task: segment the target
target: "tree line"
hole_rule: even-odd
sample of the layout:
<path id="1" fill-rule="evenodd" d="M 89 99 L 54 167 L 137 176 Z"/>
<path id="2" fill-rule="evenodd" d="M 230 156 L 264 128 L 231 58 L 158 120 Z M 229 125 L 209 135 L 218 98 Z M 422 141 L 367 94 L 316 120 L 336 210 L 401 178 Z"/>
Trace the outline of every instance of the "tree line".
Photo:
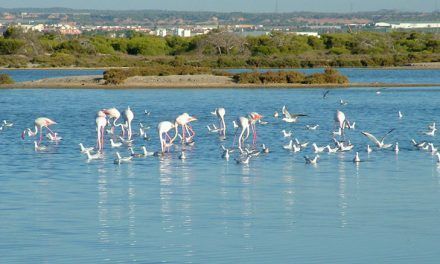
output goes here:
<path id="1" fill-rule="evenodd" d="M 0 67 L 24 67 L 28 65 L 47 67 L 69 66 L 90 67 L 147 66 L 153 64 L 162 64 L 180 66 L 184 65 L 204 67 L 319 67 L 328 66 L 337 67 L 398 66 L 418 62 L 431 62 L 440 60 L 440 33 L 400 32 L 380 33 L 374 32 L 334 33 L 324 34 L 319 37 L 274 32 L 259 36 L 242 36 L 234 33 L 218 30 L 213 31 L 210 34 L 185 38 L 175 36 L 159 37 L 127 31 L 126 36 L 114 38 L 102 35 L 83 35 L 70 37 L 52 33 L 24 32 L 20 28 L 9 27 L 0 38 Z"/>

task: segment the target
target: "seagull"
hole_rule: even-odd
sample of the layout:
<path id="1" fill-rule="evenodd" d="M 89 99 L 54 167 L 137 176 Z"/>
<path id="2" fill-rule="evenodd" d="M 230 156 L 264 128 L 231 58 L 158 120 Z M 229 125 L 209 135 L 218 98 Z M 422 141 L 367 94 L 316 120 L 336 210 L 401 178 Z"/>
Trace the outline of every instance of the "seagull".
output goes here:
<path id="1" fill-rule="evenodd" d="M 82 143 L 79 143 L 80 148 L 80 152 L 83 153 L 87 153 L 85 152 L 91 151 L 95 148 L 91 147 L 84 147 Z"/>
<path id="2" fill-rule="evenodd" d="M 283 129 L 281 132 L 283 133 L 284 138 L 291 137 L 292 136 L 292 132 L 290 131 L 287 132 L 287 131 Z"/>
<path id="3" fill-rule="evenodd" d="M 350 123 L 348 120 L 345 124 L 345 127 L 343 128 L 347 128 L 351 130 L 355 130 L 355 128 L 356 122 Z"/>
<path id="4" fill-rule="evenodd" d="M 309 143 L 310 142 L 306 142 L 300 143 L 300 141 L 296 138 L 295 137 L 295 141 L 298 146 L 302 148 L 301 149 L 307 148 L 307 147 Z"/>
<path id="5" fill-rule="evenodd" d="M 435 136 L 435 133 L 437 129 L 432 129 L 431 131 L 423 132 L 421 132 L 425 135 L 430 136 Z"/>
<path id="6" fill-rule="evenodd" d="M 313 158 L 309 158 L 308 156 L 304 156 L 304 158 L 306 162 L 306 164 L 317 164 L 318 161 L 320 157 L 321 156 L 317 155 Z"/>
<path id="7" fill-rule="evenodd" d="M 330 145 L 328 145 L 326 146 L 328 153 L 335 153 L 340 149 L 338 147 L 332 148 L 331 149 Z"/>
<path id="8" fill-rule="evenodd" d="M 6 121 L 8 120 L 3 120 L 2 123 L 3 123 L 2 126 L 7 127 L 12 127 L 14 124 L 11 122 Z"/>
<path id="9" fill-rule="evenodd" d="M 412 144 L 416 147 L 416 148 L 421 149 L 425 146 L 426 142 L 425 141 L 417 143 L 414 139 L 411 139 Z"/>
<path id="10" fill-rule="evenodd" d="M 315 144 L 317 143 L 313 143 L 312 145 L 314 152 L 314 153 L 318 153 L 325 152 L 323 151 L 327 148 L 325 147 L 319 147 Z"/>
<path id="11" fill-rule="evenodd" d="M 214 124 L 212 124 L 212 129 L 209 124 L 208 126 L 207 124 L 207 128 L 210 133 L 218 133 L 221 129 L 216 127 L 216 125 Z"/>
<path id="12" fill-rule="evenodd" d="M 114 161 L 114 164 L 118 164 L 131 162 L 133 157 L 132 156 L 126 157 L 120 157 L 122 156 L 118 153 L 120 152 L 116 152 L 116 157 Z"/>
<path id="13" fill-rule="evenodd" d="M 341 99 L 340 100 L 340 105 L 344 105 L 344 106 L 348 104 L 348 102 Z"/>
<path id="14" fill-rule="evenodd" d="M 114 142 L 113 139 L 110 139 L 111 147 L 114 148 L 118 148 L 122 146 L 122 143 L 120 142 Z"/>
<path id="15" fill-rule="evenodd" d="M 399 145 L 397 141 L 395 144 L 394 151 L 397 155 L 399 152 Z"/>
<path id="16" fill-rule="evenodd" d="M 57 142 L 62 140 L 62 137 L 58 136 L 58 133 L 49 133 L 45 136 L 51 141 L 53 141 Z"/>
<path id="17" fill-rule="evenodd" d="M 354 147 L 354 145 L 349 141 L 346 145 L 345 142 L 339 143 L 338 146 L 339 150 L 343 152 L 351 151 Z"/>
<path id="18" fill-rule="evenodd" d="M 338 131 L 333 131 L 332 134 L 334 137 L 337 136 L 341 136 L 342 134 L 342 130 L 339 126 Z"/>
<path id="19" fill-rule="evenodd" d="M 428 125 L 428 128 L 431 130 L 437 130 L 436 127 L 436 123 L 434 122 L 430 125 Z"/>
<path id="20" fill-rule="evenodd" d="M 353 159 L 354 164 L 355 163 L 359 163 L 361 161 L 359 157 L 359 153 L 357 151 L 354 158 Z"/>
<path id="21" fill-rule="evenodd" d="M 178 157 L 179 159 L 184 160 L 186 159 L 186 155 L 184 151 L 181 151 L 180 155 Z"/>
<path id="22" fill-rule="evenodd" d="M 382 89 L 378 89 L 376 92 L 377 95 L 380 95 L 382 90 L 386 89 L 384 88 L 380 88 Z"/>
<path id="23" fill-rule="evenodd" d="M 232 121 L 234 129 L 237 129 L 239 127 L 235 120 L 233 121 Z"/>
<path id="24" fill-rule="evenodd" d="M 47 151 L 48 148 L 46 146 L 42 145 L 38 145 L 37 141 L 34 141 L 34 147 L 35 151 Z"/>
<path id="25" fill-rule="evenodd" d="M 296 153 L 300 151 L 301 151 L 301 146 L 297 144 L 293 144 L 292 149 L 293 152 Z"/>
<path id="26" fill-rule="evenodd" d="M 144 114 L 148 116 L 152 113 L 150 111 L 144 110 Z"/>
<path id="27" fill-rule="evenodd" d="M 223 159 L 229 160 L 230 156 L 229 151 L 229 149 L 224 148 L 224 150 L 222 156 Z"/>
<path id="28" fill-rule="evenodd" d="M 283 106 L 282 110 L 283 116 L 282 120 L 286 122 L 287 123 L 296 123 L 299 117 L 302 116 L 308 116 L 304 114 L 293 114 L 289 113 L 286 107 L 287 106 Z"/>
<path id="29" fill-rule="evenodd" d="M 132 150 L 134 149 L 130 147 L 129 150 L 132 157 L 138 158 L 145 157 L 145 155 L 141 153 L 136 153 Z"/>
<path id="30" fill-rule="evenodd" d="M 122 144 L 129 146 L 131 146 L 133 142 L 133 140 L 127 140 L 120 136 L 119 137 L 119 138 Z"/>
<path id="31" fill-rule="evenodd" d="M 278 118 L 279 116 L 279 114 L 276 110 L 273 115 L 274 118 Z"/>
<path id="32" fill-rule="evenodd" d="M 306 125 L 306 129 L 311 130 L 315 130 L 320 126 L 317 124 L 315 125 Z"/>
<path id="33" fill-rule="evenodd" d="M 91 150 L 89 150 L 84 153 L 87 155 L 88 161 L 93 160 L 102 159 L 103 157 L 104 156 L 100 153 L 99 152 L 94 154 L 91 154 Z"/>
<path id="34" fill-rule="evenodd" d="M 369 146 L 371 145 L 367 145 L 367 153 L 371 153 L 373 151 L 371 147 Z"/>
<path id="35" fill-rule="evenodd" d="M 385 144 L 384 141 L 387 136 L 395 130 L 396 129 L 391 129 L 386 133 L 384 137 L 382 137 L 380 141 L 374 136 L 370 133 L 366 132 L 361 132 L 364 136 L 368 137 L 372 142 L 376 144 L 379 149 L 384 149 L 389 148 L 393 145 L 391 144 Z"/>
<path id="36" fill-rule="evenodd" d="M 293 148 L 293 140 L 291 140 L 290 139 L 289 144 L 285 145 L 283 145 L 283 149 L 288 150 L 292 150 Z"/>
<path id="37" fill-rule="evenodd" d="M 437 153 L 438 152 L 438 148 L 435 148 L 433 144 L 434 143 L 429 143 L 428 145 L 430 146 L 431 150 L 431 154 L 433 155 Z"/>
<path id="38" fill-rule="evenodd" d="M 401 111 L 398 111 L 398 118 L 401 119 L 403 118 L 403 115 Z"/>
<path id="39" fill-rule="evenodd" d="M 325 99 L 326 99 L 327 96 L 330 92 L 330 90 L 326 90 L 323 94 L 322 98 Z"/>
<path id="40" fill-rule="evenodd" d="M 262 144 L 262 152 L 266 154 L 270 153 L 270 150 L 268 146 L 267 148 L 265 144 L 264 144 Z"/>
<path id="41" fill-rule="evenodd" d="M 142 146 L 143 154 L 145 157 L 150 156 L 154 156 L 155 152 L 149 151 L 146 150 L 148 149 L 144 146 Z"/>
<path id="42" fill-rule="evenodd" d="M 245 165 L 249 164 L 249 161 L 251 156 L 247 155 L 243 156 L 245 157 L 241 156 L 240 157 L 235 159 L 235 160 L 237 164 L 245 164 Z"/>

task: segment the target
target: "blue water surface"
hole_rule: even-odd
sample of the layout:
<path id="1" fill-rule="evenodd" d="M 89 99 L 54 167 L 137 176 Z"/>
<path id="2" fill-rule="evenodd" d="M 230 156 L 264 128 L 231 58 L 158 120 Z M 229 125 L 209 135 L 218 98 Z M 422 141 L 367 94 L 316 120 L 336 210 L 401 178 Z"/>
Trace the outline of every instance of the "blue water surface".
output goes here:
<path id="1" fill-rule="evenodd" d="M 434 155 L 414 148 L 409 139 L 424 140 L 439 144 L 439 138 L 422 135 L 429 123 L 439 122 L 440 89 L 428 88 L 388 88 L 377 94 L 374 88 L 332 89 L 326 99 L 322 99 L 323 89 L 220 89 L 76 90 L 60 89 L 0 90 L 1 119 L 13 120 L 14 126 L 0 133 L 0 263 L 295 263 L 437 263 L 440 255 L 437 245 L 440 241 L 440 171 Z M 129 106 L 135 111 L 134 129 L 138 132 L 139 122 L 150 126 L 151 141 L 145 141 L 135 136 L 135 151 L 144 144 L 153 151 L 160 148 L 155 128 L 158 122 L 172 119 L 185 111 L 199 118 L 192 125 L 197 134 L 195 147 L 187 149 L 187 160 L 178 160 L 179 150 L 174 150 L 163 158 L 153 157 L 135 160 L 130 164 L 113 165 L 115 150 L 110 148 L 106 134 L 105 160 L 87 162 L 85 155 L 79 153 L 78 142 L 92 147 L 96 141 L 95 116 L 97 110 L 114 106 L 122 110 Z M 273 152 L 252 159 L 248 166 L 221 159 L 221 144 L 232 147 L 234 134 L 231 121 L 252 111 L 260 112 L 270 124 L 258 126 L 258 146 L 264 142 Z M 281 147 L 289 141 L 282 137 L 281 129 L 291 130 L 300 141 L 316 142 L 319 146 L 332 144 L 333 116 L 337 108 L 344 111 L 351 122 L 356 121 L 356 130 L 348 130 L 346 137 L 356 146 L 353 152 L 332 154 L 322 153 L 320 162 L 315 166 L 305 164 L 303 155 L 314 155 L 310 148 L 296 154 L 286 151 Z M 59 123 L 51 127 L 64 138 L 60 144 L 44 142 L 50 149 L 46 152 L 34 152 L 32 139 L 20 140 L 22 129 L 33 126 L 33 119 L 45 115 Z M 397 156 L 392 150 L 374 151 L 368 156 L 365 150 L 370 141 L 359 132 L 366 130 L 380 137 L 392 128 L 396 129 L 385 141 L 391 143 L 399 142 L 401 150 Z M 218 122 L 210 112 L 220 106 L 226 107 L 227 141 L 220 141 L 216 135 L 207 133 L 206 125 Z M 291 112 L 308 114 L 294 124 L 288 124 L 271 116 L 285 104 Z M 320 124 L 317 131 L 309 131 L 304 128 L 306 124 Z M 352 162 L 356 150 L 363 161 L 357 165 Z M 398 74 L 416 76 L 420 71 L 404 71 Z M 128 149 L 120 148 L 121 155 L 128 156 Z M 340 106 L 339 99 L 348 100 L 348 105 Z M 400 109 L 405 117 L 399 121 L 397 114 Z M 145 109 L 152 111 L 150 116 L 143 115 Z"/>

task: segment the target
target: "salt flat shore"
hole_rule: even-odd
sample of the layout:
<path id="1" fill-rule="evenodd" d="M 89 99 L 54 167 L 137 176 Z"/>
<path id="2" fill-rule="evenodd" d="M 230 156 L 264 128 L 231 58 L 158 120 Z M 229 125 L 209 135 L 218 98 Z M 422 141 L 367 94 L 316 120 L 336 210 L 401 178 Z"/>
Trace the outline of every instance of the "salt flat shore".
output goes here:
<path id="1" fill-rule="evenodd" d="M 347 87 L 415 87 L 440 86 L 440 83 L 413 84 L 403 83 L 359 83 L 337 84 L 292 84 L 286 83 L 254 84 L 239 84 L 234 82 L 231 77 L 207 75 L 182 75 L 160 76 L 140 76 L 130 77 L 121 84 L 117 85 L 112 85 L 106 84 L 102 75 L 71 76 L 67 77 L 42 79 L 33 81 L 19 82 L 8 85 L 0 85 L 0 88 L 13 89 L 50 88 L 75 89 L 75 88 L 106 89 L 131 89 L 136 88 L 140 89 L 157 88 L 321 88 L 326 87 L 330 88 Z"/>

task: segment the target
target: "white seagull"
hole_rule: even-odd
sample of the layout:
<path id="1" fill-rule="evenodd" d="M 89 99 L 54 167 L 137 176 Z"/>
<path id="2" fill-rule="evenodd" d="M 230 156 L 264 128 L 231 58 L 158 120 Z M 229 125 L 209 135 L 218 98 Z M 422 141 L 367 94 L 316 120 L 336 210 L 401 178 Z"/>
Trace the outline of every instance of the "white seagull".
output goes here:
<path id="1" fill-rule="evenodd" d="M 370 133 L 366 132 L 361 132 L 362 134 L 368 138 L 374 143 L 375 143 L 378 148 L 381 149 L 386 149 L 391 147 L 393 145 L 391 144 L 385 144 L 384 141 L 387 136 L 395 130 L 396 129 L 391 129 L 391 130 L 387 132 L 384 136 L 385 137 L 382 137 L 380 141 L 374 136 Z"/>

